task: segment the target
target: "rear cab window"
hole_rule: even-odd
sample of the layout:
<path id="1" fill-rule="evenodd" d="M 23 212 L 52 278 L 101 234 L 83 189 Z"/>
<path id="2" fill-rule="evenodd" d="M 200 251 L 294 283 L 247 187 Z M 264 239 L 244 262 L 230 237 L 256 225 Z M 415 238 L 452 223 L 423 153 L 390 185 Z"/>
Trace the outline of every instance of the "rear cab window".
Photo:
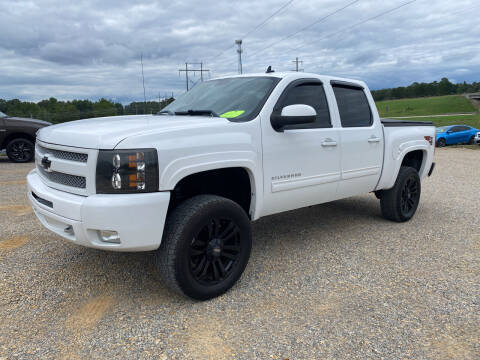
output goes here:
<path id="1" fill-rule="evenodd" d="M 373 117 L 368 100 L 363 88 L 355 85 L 346 84 L 342 83 L 332 82 L 332 86 L 335 96 L 339 112 L 342 127 L 370 127 L 373 123 Z"/>

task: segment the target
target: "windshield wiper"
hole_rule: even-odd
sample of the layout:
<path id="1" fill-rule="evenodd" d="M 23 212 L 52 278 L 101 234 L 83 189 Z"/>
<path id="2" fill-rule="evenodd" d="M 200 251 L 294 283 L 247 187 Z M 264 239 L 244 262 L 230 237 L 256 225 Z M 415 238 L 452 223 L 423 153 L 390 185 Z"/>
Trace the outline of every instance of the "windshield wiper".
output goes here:
<path id="1" fill-rule="evenodd" d="M 190 109 L 186 111 L 181 111 L 175 112 L 175 115 L 186 115 L 193 116 L 197 115 L 201 116 L 204 115 L 208 115 L 214 117 L 219 117 L 219 115 L 215 112 L 212 110 L 197 110 Z"/>
<path id="2" fill-rule="evenodd" d="M 165 114 L 170 115 L 175 115 L 175 113 L 173 111 L 169 110 L 161 110 L 163 111 L 159 111 L 157 114 L 157 115 L 161 115 Z"/>

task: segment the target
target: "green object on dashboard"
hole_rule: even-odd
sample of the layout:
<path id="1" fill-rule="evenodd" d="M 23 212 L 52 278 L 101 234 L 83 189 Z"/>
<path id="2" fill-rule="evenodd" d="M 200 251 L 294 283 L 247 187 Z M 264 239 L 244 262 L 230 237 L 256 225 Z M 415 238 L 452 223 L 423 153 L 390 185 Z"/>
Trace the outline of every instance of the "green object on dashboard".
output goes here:
<path id="1" fill-rule="evenodd" d="M 233 118 L 237 117 L 241 115 L 246 111 L 242 110 L 236 110 L 234 111 L 229 111 L 224 113 L 220 115 L 220 117 L 225 118 Z"/>

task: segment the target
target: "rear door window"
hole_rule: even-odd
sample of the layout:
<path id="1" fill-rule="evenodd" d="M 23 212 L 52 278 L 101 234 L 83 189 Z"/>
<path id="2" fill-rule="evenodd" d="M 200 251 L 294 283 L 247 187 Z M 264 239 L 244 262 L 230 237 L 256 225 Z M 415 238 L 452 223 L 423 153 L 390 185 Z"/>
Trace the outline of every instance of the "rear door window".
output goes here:
<path id="1" fill-rule="evenodd" d="M 373 119 L 368 100 L 362 88 L 345 85 L 332 84 L 340 115 L 342 127 L 368 127 L 372 125 Z"/>

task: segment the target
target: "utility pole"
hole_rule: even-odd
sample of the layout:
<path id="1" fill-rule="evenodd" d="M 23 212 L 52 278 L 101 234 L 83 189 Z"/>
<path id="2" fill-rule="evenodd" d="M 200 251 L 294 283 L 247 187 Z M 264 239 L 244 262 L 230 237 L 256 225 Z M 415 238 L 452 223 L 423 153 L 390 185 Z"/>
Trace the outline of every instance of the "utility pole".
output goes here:
<path id="1" fill-rule="evenodd" d="M 299 61 L 299 59 L 297 56 L 296 59 L 293 61 L 292 62 L 296 64 L 296 68 L 295 70 L 296 72 L 303 71 L 305 70 L 303 69 L 299 69 L 299 64 L 302 64 L 303 66 L 303 61 Z"/>
<path id="2" fill-rule="evenodd" d="M 208 72 L 211 71 L 207 69 L 203 69 L 203 62 L 197 63 L 190 63 L 186 62 L 185 65 L 185 69 L 178 69 L 179 73 L 184 72 L 185 72 L 186 76 L 186 88 L 188 92 L 189 90 L 189 72 L 193 72 L 195 76 L 196 72 L 199 72 L 201 77 L 201 81 L 203 81 L 203 74 L 204 72 Z M 200 65 L 200 69 L 191 69 L 190 70 L 189 65 Z M 172 92 L 172 96 L 173 98 L 173 94 Z"/>
<path id="3" fill-rule="evenodd" d="M 146 100 L 145 83 L 144 78 L 143 58 L 143 53 L 141 53 L 141 60 L 142 78 L 143 85 L 144 101 L 144 113 L 146 113 L 146 109 L 147 105 Z"/>
<path id="4" fill-rule="evenodd" d="M 241 74 L 243 73 L 242 64 L 242 51 L 243 53 L 242 46 L 242 41 L 240 38 L 239 40 L 235 40 L 235 43 L 238 47 L 237 51 L 238 55 L 238 73 Z"/>

